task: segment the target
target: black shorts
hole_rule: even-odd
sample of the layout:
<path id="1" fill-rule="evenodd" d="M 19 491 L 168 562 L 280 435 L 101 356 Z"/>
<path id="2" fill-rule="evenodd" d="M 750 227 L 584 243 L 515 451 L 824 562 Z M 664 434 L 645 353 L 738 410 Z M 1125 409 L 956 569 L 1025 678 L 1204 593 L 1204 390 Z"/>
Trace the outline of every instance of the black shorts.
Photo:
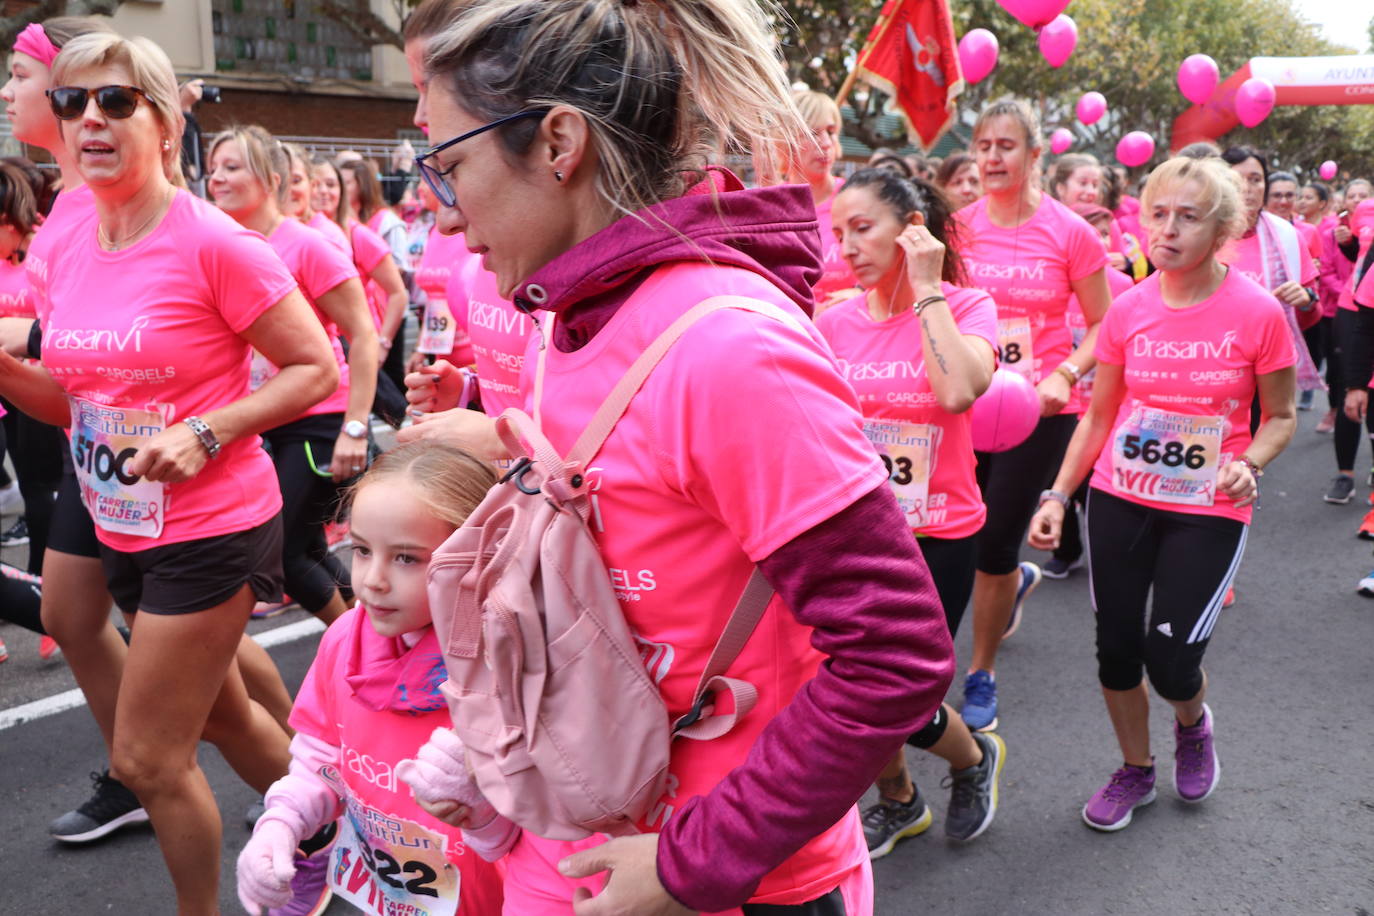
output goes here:
<path id="1" fill-rule="evenodd" d="M 163 615 L 188 614 L 210 609 L 230 599 L 247 583 L 258 601 L 280 601 L 282 597 L 282 520 L 278 513 L 271 520 L 249 530 L 196 540 L 159 546 L 136 552 L 121 552 L 101 544 L 100 555 L 110 592 L 121 611 L 130 614 L 138 611 Z"/>
<path id="2" fill-rule="evenodd" d="M 58 487 L 47 545 L 48 549 L 82 557 L 97 558 L 101 556 L 100 544 L 96 535 L 94 523 L 81 498 L 78 480 L 71 466 L 70 450 L 65 447 L 65 442 L 62 452 L 64 459 L 63 475 Z"/>

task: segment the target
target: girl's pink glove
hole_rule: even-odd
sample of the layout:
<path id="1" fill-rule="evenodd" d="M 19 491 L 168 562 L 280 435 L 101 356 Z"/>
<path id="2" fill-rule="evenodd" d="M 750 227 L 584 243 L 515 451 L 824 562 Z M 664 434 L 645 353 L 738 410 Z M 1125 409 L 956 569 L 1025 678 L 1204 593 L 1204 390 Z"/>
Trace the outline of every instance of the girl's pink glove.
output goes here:
<path id="1" fill-rule="evenodd" d="M 395 771 L 397 777 L 411 787 L 417 801 L 433 805 L 448 801 L 456 801 L 469 809 L 470 813 L 463 826 L 480 827 L 490 822 L 496 815 L 496 811 L 480 792 L 467 767 L 464 757 L 464 745 L 452 729 L 436 728 L 427 743 L 422 745 L 415 758 L 399 761 Z"/>
<path id="2" fill-rule="evenodd" d="M 299 840 L 294 830 L 283 821 L 264 815 L 256 824 L 252 836 L 237 860 L 237 890 L 240 901 L 248 913 L 258 916 L 265 909 L 285 906 L 292 897 L 291 882 L 296 870 L 294 856 Z"/>

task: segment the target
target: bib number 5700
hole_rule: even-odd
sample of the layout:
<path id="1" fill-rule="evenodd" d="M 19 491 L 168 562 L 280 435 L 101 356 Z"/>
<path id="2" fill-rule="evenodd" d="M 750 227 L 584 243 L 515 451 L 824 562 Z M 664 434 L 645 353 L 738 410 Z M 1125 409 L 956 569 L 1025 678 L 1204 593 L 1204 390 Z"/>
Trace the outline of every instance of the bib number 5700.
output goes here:
<path id="1" fill-rule="evenodd" d="M 1138 435 L 1126 435 L 1122 444 L 1122 456 L 1130 461 L 1138 458 L 1148 464 L 1162 464 L 1167 467 L 1177 467 L 1182 466 L 1194 470 L 1201 469 L 1206 463 L 1205 448 L 1202 444 L 1195 444 L 1185 449 L 1182 442 L 1174 440 L 1162 443 L 1157 438 L 1143 438 Z"/>
<path id="2" fill-rule="evenodd" d="M 127 446 L 116 454 L 105 444 L 95 444 L 91 438 L 82 432 L 73 441 L 73 460 L 76 467 L 92 474 L 101 481 L 107 481 L 114 477 L 127 486 L 139 481 L 139 476 L 127 473 L 127 466 L 137 453 L 137 448 Z"/>

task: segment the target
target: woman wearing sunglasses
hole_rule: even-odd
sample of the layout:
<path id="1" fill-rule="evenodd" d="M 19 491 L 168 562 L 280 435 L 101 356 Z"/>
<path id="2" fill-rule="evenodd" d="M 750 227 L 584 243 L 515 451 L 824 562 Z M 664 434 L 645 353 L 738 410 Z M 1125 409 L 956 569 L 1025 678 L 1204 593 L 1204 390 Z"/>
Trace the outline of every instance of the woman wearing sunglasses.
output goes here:
<path id="1" fill-rule="evenodd" d="M 524 393 L 554 447 L 565 455 L 613 384 L 671 322 L 698 302 L 727 293 L 750 297 L 770 314 L 727 308 L 693 324 L 656 367 L 598 454 L 596 535 L 632 630 L 657 660 L 653 671 L 670 712 L 684 714 L 707 655 L 756 566 L 778 593 L 736 665 L 766 687 L 753 711 L 721 739 L 674 744 L 671 788 L 638 826 L 645 832 L 563 858 L 565 846 L 525 834 L 508 857 L 506 911 L 524 914 L 563 913 L 594 892 L 603 911 L 645 914 L 746 911 L 804 914 L 872 912 L 872 881 L 856 802 L 906 738 L 934 717 L 953 673 L 950 638 L 934 587 L 863 428 L 857 401 L 808 315 L 820 264 L 814 207 L 808 188 L 784 185 L 747 191 L 728 171 L 704 171 L 693 155 L 706 128 L 718 139 L 798 145 L 810 135 L 793 102 L 768 18 L 753 0 L 503 0 L 471 6 L 429 42 L 429 123 L 440 144 L 418 159 L 440 202 L 442 229 L 462 233 L 518 309 L 541 316 L 549 338 L 528 343 L 524 376 L 543 374 L 542 396 Z M 499 456 L 491 424 L 468 444 Z"/>
<path id="2" fill-rule="evenodd" d="M 340 484 L 359 475 L 367 467 L 367 418 L 374 394 L 377 365 L 376 335 L 358 274 L 351 260 L 318 233 L 282 214 L 281 205 L 290 175 L 287 153 L 264 129 L 254 126 L 221 133 L 210 145 L 208 190 L 216 205 L 245 227 L 263 235 L 292 273 L 330 339 L 341 381 L 334 393 L 289 422 L 265 432 L 283 498 L 283 566 L 286 592 L 307 611 L 329 624 L 349 607 L 339 590 L 348 574 L 328 550 L 323 525 L 332 515 Z M 255 354 L 253 384 L 259 385 L 277 369 Z M 340 338 L 349 344 L 347 358 Z"/>
<path id="3" fill-rule="evenodd" d="M 50 379 L 32 378 L 26 392 L 29 408 L 51 422 L 68 424 L 83 499 L 95 522 L 105 580 L 121 611 L 137 615 L 114 711 L 112 769 L 141 800 L 156 830 L 183 915 L 217 913 L 220 816 L 195 754 L 202 733 L 216 743 L 239 775 L 261 792 L 287 771 L 287 736 L 248 696 L 233 658 L 256 595 L 271 599 L 280 593 L 281 503 L 277 488 L 261 486 L 274 472 L 256 434 L 295 418 L 334 389 L 339 375 L 326 336 L 286 268 L 262 239 L 179 187 L 182 120 L 174 74 L 165 54 L 149 41 L 106 34 L 78 37 L 55 59 L 49 96 L 65 149 L 93 196 L 94 210 L 71 226 L 44 260 L 28 264 L 44 333 L 43 369 Z M 249 353 L 255 347 L 281 370 L 254 393 L 249 391 Z M 5 377 L 27 368 L 0 357 Z"/>

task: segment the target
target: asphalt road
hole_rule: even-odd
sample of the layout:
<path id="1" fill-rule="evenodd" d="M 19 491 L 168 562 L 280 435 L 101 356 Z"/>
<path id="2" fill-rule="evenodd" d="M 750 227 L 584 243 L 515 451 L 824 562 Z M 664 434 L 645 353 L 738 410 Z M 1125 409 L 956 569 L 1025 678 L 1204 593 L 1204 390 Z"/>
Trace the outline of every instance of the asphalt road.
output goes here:
<path id="1" fill-rule="evenodd" d="M 1078 816 L 1082 804 L 1120 762 L 1096 684 L 1086 575 L 1044 584 L 1028 603 L 1025 622 L 1000 660 L 1001 732 L 1009 748 L 998 818 L 987 834 L 968 845 L 950 845 L 941 835 L 945 797 L 936 760 L 912 753 L 914 774 L 936 810 L 936 826 L 875 864 L 878 914 L 990 914 L 1361 914 L 1374 913 L 1374 663 L 1374 600 L 1357 597 L 1354 584 L 1374 564 L 1368 544 L 1353 538 L 1368 490 L 1363 484 L 1350 506 L 1329 506 L 1320 501 L 1333 468 L 1330 438 L 1313 434 L 1317 412 L 1301 414 L 1296 441 L 1268 474 L 1238 586 L 1239 603 L 1220 618 L 1207 659 L 1223 774 L 1217 792 L 1201 806 L 1184 806 L 1173 793 L 1168 707 L 1157 701 L 1152 729 L 1162 774 L 1158 800 L 1121 833 L 1105 835 L 1088 830 Z M 0 730 L 0 914 L 171 914 L 171 888 L 150 830 L 131 829 L 93 846 L 65 847 L 46 836 L 48 820 L 85 798 L 88 772 L 103 766 L 99 733 L 83 707 Z M 64 664 L 37 660 L 35 639 L 9 625 L 0 627 L 12 658 L 0 668 L 0 712 L 72 686 Z M 232 890 L 233 861 L 247 836 L 241 815 L 253 798 L 211 747 L 200 754 L 226 820 L 221 899 L 226 913 L 240 912 Z M 316 640 L 306 638 L 271 650 L 290 684 L 300 682 Z M 968 632 L 957 641 L 961 659 L 967 659 Z M 1368 472 L 1368 452 L 1360 456 L 1359 479 Z M 287 615 L 268 627 L 301 619 Z"/>

